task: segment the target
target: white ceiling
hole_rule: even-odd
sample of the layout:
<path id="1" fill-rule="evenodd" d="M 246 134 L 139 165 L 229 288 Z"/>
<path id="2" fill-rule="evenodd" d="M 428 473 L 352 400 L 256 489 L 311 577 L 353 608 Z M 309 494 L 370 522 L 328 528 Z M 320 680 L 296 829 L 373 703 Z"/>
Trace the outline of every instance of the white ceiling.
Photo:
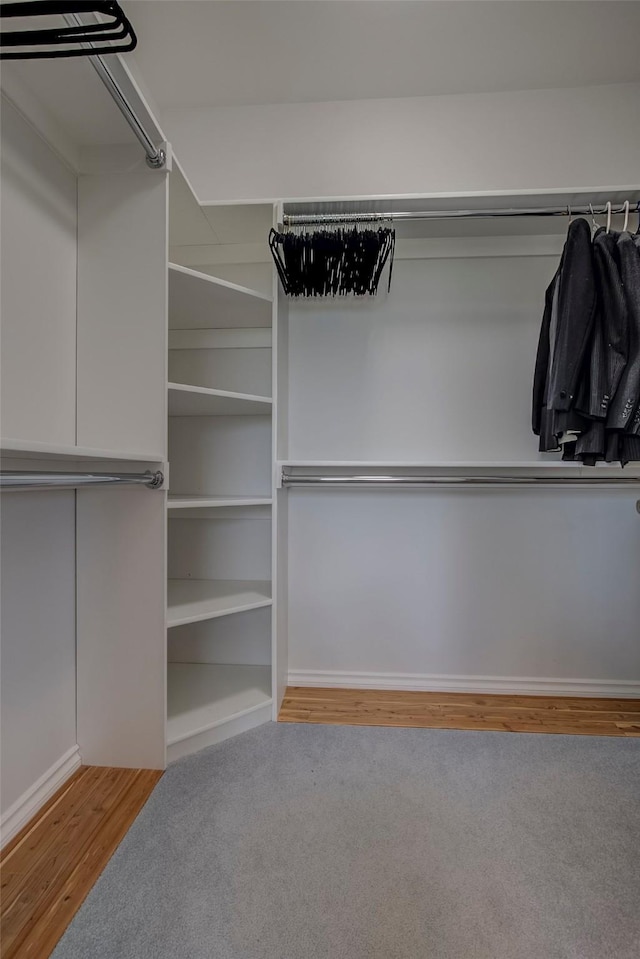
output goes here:
<path id="1" fill-rule="evenodd" d="M 123 4 L 138 34 L 139 44 L 134 56 L 143 78 L 160 108 L 215 106 L 417 96 L 566 87 L 640 80 L 640 2 L 561 0 L 456 0 L 207 0 L 129 0 Z"/>

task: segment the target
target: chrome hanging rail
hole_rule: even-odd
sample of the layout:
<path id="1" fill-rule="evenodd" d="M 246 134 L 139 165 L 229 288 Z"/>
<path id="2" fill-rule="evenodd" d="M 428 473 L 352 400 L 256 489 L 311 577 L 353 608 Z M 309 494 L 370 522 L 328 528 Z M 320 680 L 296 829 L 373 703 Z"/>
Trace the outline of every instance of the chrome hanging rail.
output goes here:
<path id="1" fill-rule="evenodd" d="M 283 226 L 288 227 L 306 225 L 374 223 L 384 221 L 421 220 L 433 220 L 475 218 L 542 217 L 619 215 L 628 212 L 625 201 L 609 210 L 607 204 L 599 208 L 591 205 L 575 207 L 567 205 L 555 207 L 460 210 L 436 210 L 338 213 L 296 214 L 282 214 Z M 629 200 L 629 209 L 633 212 L 640 212 L 640 199 Z"/>
<path id="2" fill-rule="evenodd" d="M 157 148 L 147 133 L 142 123 L 128 101 L 103 56 L 99 55 L 88 55 L 88 59 L 110 94 L 124 118 L 145 150 L 147 165 L 153 169 L 162 169 L 166 162 L 166 154 L 164 150 Z M 65 21 L 71 26 L 83 26 L 83 22 L 76 13 L 64 14 Z M 87 50 L 91 49 L 92 44 L 87 42 Z"/>
<path id="3" fill-rule="evenodd" d="M 640 489 L 640 477 L 622 476 L 589 477 L 579 476 L 526 476 L 509 474 L 491 475 L 441 475 L 425 474 L 403 475 L 382 475 L 334 474 L 330 475 L 312 474 L 295 474 L 283 468 L 281 481 L 283 487 L 302 486 L 315 486 L 334 487 L 339 486 L 422 487 L 470 486 L 487 487 L 549 487 L 569 485 L 583 487 L 596 487 L 607 486 L 628 487 Z"/>
<path id="4" fill-rule="evenodd" d="M 108 473 L 82 473 L 30 471 L 26 472 L 10 471 L 1 471 L 0 476 L 0 489 L 4 491 L 16 491 L 58 489 L 73 489 L 92 486 L 108 486 L 141 485 L 151 489 L 159 489 L 164 484 L 164 474 L 160 471 L 153 472 L 112 474 Z"/>

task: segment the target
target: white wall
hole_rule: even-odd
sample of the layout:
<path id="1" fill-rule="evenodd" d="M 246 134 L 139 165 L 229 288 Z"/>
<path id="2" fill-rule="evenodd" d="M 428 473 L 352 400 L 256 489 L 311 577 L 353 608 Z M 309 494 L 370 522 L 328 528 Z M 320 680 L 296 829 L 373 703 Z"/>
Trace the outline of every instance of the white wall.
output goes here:
<path id="1" fill-rule="evenodd" d="M 76 744 L 75 517 L 75 497 L 72 491 L 4 493 L 1 506 L 2 540 L 1 693 L 2 747 L 1 807 L 3 814 Z"/>
<path id="2" fill-rule="evenodd" d="M 77 192 L 75 175 L 4 97 L 2 107 L 2 251 L 1 408 L 3 437 L 27 441 L 73 445 L 76 440 L 76 344 Z M 2 567 L 1 668 L 2 769 L 0 803 L 7 837 L 57 783 L 53 770 L 76 745 L 75 578 L 75 505 L 73 492 L 4 494 L 1 509 Z M 57 774 L 68 773 L 74 759 L 63 762 Z M 38 782 L 49 773 L 52 777 L 38 789 Z"/>
<path id="3" fill-rule="evenodd" d="M 1 424 L 2 437 L 72 445 L 76 438 L 76 334 L 77 204 L 76 177 L 8 101 L 2 98 L 2 237 Z"/>
<path id="4" fill-rule="evenodd" d="M 566 89 L 397 99 L 170 110 L 163 115 L 163 123 L 201 201 L 252 199 L 521 190 L 634 185 L 639 180 L 640 132 L 640 83 Z"/>
<path id="5" fill-rule="evenodd" d="M 314 490 L 310 488 L 289 491 L 289 683 L 459 689 L 535 692 L 550 689 L 570 694 L 575 688 L 605 694 L 616 689 L 609 681 L 635 682 L 635 695 L 640 689 L 639 621 L 640 520 L 634 508 L 638 493 L 579 491 L 426 491 Z M 487 677 L 498 677 L 502 682 L 487 683 Z"/>
<path id="6" fill-rule="evenodd" d="M 552 256 L 453 257 L 446 259 L 399 260 L 394 264 L 392 289 L 370 301 L 342 300 L 292 301 L 289 312 L 289 445 L 287 458 L 298 460 L 458 462 L 536 461 L 538 441 L 531 431 L 531 381 L 545 290 L 557 267 L 558 255 Z M 511 245 L 526 248 L 526 241 L 515 238 Z"/>

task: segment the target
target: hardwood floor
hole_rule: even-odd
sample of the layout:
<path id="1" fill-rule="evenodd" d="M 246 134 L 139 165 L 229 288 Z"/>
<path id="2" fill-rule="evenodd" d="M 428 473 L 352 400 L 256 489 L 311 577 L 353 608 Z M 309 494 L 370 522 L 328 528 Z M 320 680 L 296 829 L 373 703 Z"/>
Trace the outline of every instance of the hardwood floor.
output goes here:
<path id="1" fill-rule="evenodd" d="M 0 956 L 5 959 L 47 959 L 78 909 L 162 775 L 161 771 L 86 766 L 79 769 L 44 806 L 37 815 L 3 850 L 0 859 L 1 890 L 0 921 Z"/>
<path id="2" fill-rule="evenodd" d="M 630 737 L 640 737 L 640 699 L 605 699 L 601 698 L 493 695 L 331 688 L 288 687 L 277 719 L 282 722 L 394 726 L 457 729 L 474 729 L 546 733 Z"/>

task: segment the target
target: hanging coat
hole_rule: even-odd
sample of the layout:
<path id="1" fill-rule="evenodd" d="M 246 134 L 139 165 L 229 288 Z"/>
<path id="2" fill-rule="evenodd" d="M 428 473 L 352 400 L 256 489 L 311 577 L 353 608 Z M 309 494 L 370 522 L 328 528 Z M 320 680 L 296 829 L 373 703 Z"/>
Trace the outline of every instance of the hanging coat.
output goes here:
<path id="1" fill-rule="evenodd" d="M 605 458 L 607 446 L 605 424 L 611 400 L 616 394 L 627 361 L 629 329 L 627 305 L 621 280 L 617 243 L 619 235 L 600 228 L 595 235 L 593 242 L 594 267 L 599 306 L 595 317 L 590 349 L 589 366 L 585 373 L 585 401 L 579 401 L 578 408 L 593 421 L 579 437 L 572 455 L 568 452 L 563 459 L 577 459 L 590 466 Z"/>
<path id="2" fill-rule="evenodd" d="M 620 275 L 620 288 L 626 309 L 628 328 L 627 358 L 617 389 L 610 402 L 606 426 L 608 431 L 617 431 L 635 433 L 635 415 L 640 403 L 640 256 L 633 236 L 628 233 L 622 233 L 617 237 L 616 249 L 619 261 Z"/>
<path id="3" fill-rule="evenodd" d="M 534 430 L 540 437 L 540 451 L 558 450 L 562 436 L 570 432 L 579 434 L 588 428 L 590 422 L 576 407 L 578 389 L 592 335 L 597 309 L 597 299 L 590 225 L 582 218 L 573 221 L 569 226 L 559 270 L 547 292 L 534 378 L 533 411 L 532 418 Z M 557 297 L 557 316 L 554 310 L 554 297 Z"/>

